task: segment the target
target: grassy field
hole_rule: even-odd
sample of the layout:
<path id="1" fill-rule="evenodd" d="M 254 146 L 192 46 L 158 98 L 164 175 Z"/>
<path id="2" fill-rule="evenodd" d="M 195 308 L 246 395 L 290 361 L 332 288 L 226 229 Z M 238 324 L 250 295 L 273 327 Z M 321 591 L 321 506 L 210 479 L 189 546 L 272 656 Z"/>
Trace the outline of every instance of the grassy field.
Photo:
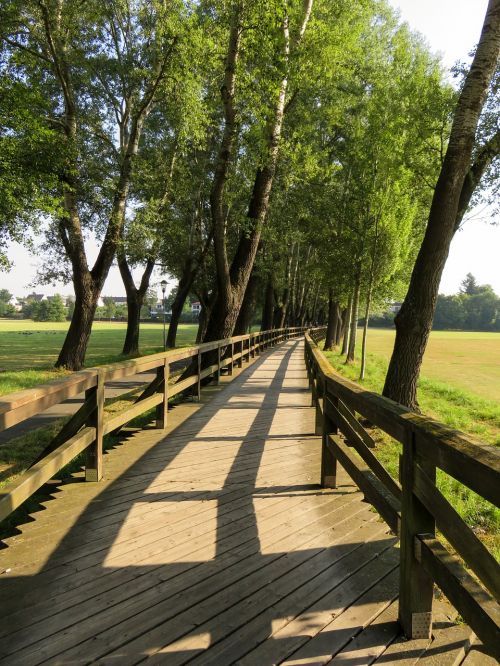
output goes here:
<path id="1" fill-rule="evenodd" d="M 435 380 L 446 383 L 454 387 L 490 400 L 500 401 L 500 333 L 476 332 L 432 331 L 425 355 L 421 374 L 428 380 Z M 394 330 L 378 329 L 369 329 L 367 348 L 371 353 L 388 361 L 392 351 L 395 334 Z"/>
<path id="2" fill-rule="evenodd" d="M 500 373 L 500 334 L 487 333 L 433 332 L 427 349 L 419 385 L 418 399 L 422 412 L 440 421 L 469 434 L 481 441 L 500 446 L 500 404 L 496 400 L 485 397 L 498 398 Z M 438 471 L 438 486 L 462 517 L 487 544 L 496 558 L 500 561 L 500 510 L 445 474 Z M 368 356 L 366 378 L 361 384 L 378 393 L 382 390 L 394 336 L 393 331 L 376 329 L 369 331 Z M 376 455 L 393 476 L 397 478 L 401 445 L 382 433 L 373 431 L 377 442 Z M 359 383 L 359 356 L 353 365 L 345 365 L 344 358 L 337 352 L 327 352 L 326 356 L 336 371 Z"/>
<path id="3" fill-rule="evenodd" d="M 418 399 L 422 412 L 491 444 L 500 444 L 500 334 L 493 333 L 443 332 L 432 332 L 426 352 L 419 385 Z M 369 331 L 367 369 L 364 386 L 381 393 L 394 338 L 394 331 L 375 329 Z M 359 381 L 359 356 L 353 365 L 347 366 L 337 352 L 326 353 L 330 361 L 336 369 L 354 381 Z"/>
<path id="4" fill-rule="evenodd" d="M 66 372 L 53 367 L 64 340 L 68 322 L 57 323 L 51 322 L 34 322 L 30 320 L 10 320 L 2 319 L 0 323 L 0 395 L 31 387 L 62 375 Z M 115 322 L 94 322 L 86 360 L 86 367 L 122 360 L 121 353 L 127 324 Z M 140 345 L 142 355 L 162 351 L 163 331 L 162 324 L 141 324 Z M 178 347 L 194 343 L 197 329 L 197 325 L 180 325 L 177 338 Z"/>

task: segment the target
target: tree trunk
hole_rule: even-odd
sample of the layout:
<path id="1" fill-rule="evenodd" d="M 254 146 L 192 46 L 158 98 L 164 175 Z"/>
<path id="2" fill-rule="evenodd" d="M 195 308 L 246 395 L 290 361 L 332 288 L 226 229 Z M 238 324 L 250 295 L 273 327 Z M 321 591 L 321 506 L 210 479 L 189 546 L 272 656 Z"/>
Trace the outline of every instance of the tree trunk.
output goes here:
<path id="1" fill-rule="evenodd" d="M 337 321 L 337 325 L 335 335 L 335 343 L 334 341 L 335 346 L 339 346 L 341 341 L 342 336 L 345 322 L 347 318 L 347 308 L 343 308 L 345 309 L 340 313 Z"/>
<path id="2" fill-rule="evenodd" d="M 333 291 L 330 287 L 329 292 L 328 315 L 327 329 L 325 341 L 324 346 L 324 351 L 332 351 L 334 346 L 335 338 L 335 332 L 337 327 L 338 315 L 338 303 L 334 301 L 333 296 Z"/>
<path id="3" fill-rule="evenodd" d="M 249 332 L 252 322 L 255 309 L 257 293 L 261 282 L 260 276 L 253 271 L 252 271 L 245 294 L 235 327 L 234 331 L 234 335 L 243 335 Z"/>
<path id="4" fill-rule="evenodd" d="M 139 349 L 140 316 L 144 296 L 143 298 L 137 292 L 128 294 L 127 295 L 127 329 L 122 354 L 125 355 L 139 355 Z"/>
<path id="5" fill-rule="evenodd" d="M 350 335 L 348 351 L 346 359 L 346 363 L 353 363 L 355 359 L 355 351 L 357 335 L 358 312 L 359 306 L 360 284 L 360 270 L 358 270 L 355 281 L 352 304 L 352 309 L 350 329 Z"/>
<path id="6" fill-rule="evenodd" d="M 196 343 L 199 344 L 204 340 L 209 319 L 215 300 L 215 293 L 209 294 L 206 288 L 202 293 L 198 293 L 198 298 L 201 304 L 201 310 L 199 316 L 199 324 L 196 339 Z"/>
<path id="7" fill-rule="evenodd" d="M 118 252 L 118 265 L 127 296 L 127 327 L 124 345 L 122 351 L 122 355 L 139 355 L 140 317 L 141 311 L 145 296 L 149 287 L 151 275 L 155 264 L 155 257 L 149 258 L 142 276 L 139 288 L 135 286 L 134 280 L 124 252 L 120 249 Z"/>
<path id="8" fill-rule="evenodd" d="M 347 354 L 349 347 L 350 330 L 351 326 L 352 312 L 352 294 L 349 298 L 346 316 L 343 328 L 343 342 L 342 346 L 341 355 Z"/>
<path id="9" fill-rule="evenodd" d="M 195 277 L 190 259 L 186 261 L 178 286 L 177 292 L 171 307 L 172 312 L 167 334 L 166 345 L 167 348 L 175 348 L 176 344 L 176 337 L 179 323 L 182 313 L 184 305 L 192 287 Z"/>
<path id="10" fill-rule="evenodd" d="M 63 345 L 56 363 L 56 367 L 63 367 L 69 370 L 80 370 L 84 363 L 87 348 L 91 333 L 93 321 L 99 297 L 99 293 L 94 293 L 92 289 L 88 288 L 79 290 L 75 297 L 75 302 L 73 315 Z"/>
<path id="11" fill-rule="evenodd" d="M 246 216 L 251 224 L 250 233 L 242 233 L 230 268 L 227 253 L 223 195 L 230 162 L 233 156 L 236 133 L 236 113 L 234 105 L 234 97 L 236 81 L 236 66 L 239 55 L 242 17 L 237 8 L 231 27 L 224 82 L 221 91 L 224 107 L 224 127 L 223 136 L 217 159 L 210 201 L 214 232 L 214 247 L 218 289 L 217 299 L 207 329 L 206 337 L 207 341 L 231 336 L 235 325 L 254 263 L 268 209 L 278 158 L 285 111 L 288 82 L 287 70 L 290 57 L 290 34 L 287 14 L 283 18 L 281 28 L 283 41 L 281 45 L 284 69 L 274 107 L 269 115 L 261 164 L 257 169 Z M 303 8 L 303 19 L 298 32 L 293 41 L 296 47 L 302 38 L 310 17 L 313 0 L 305 0 Z"/>
<path id="12" fill-rule="evenodd" d="M 371 283 L 367 295 L 365 313 L 365 319 L 363 329 L 362 346 L 361 355 L 361 359 L 360 380 L 363 380 L 365 377 L 366 361 L 366 349 L 367 335 L 370 312 L 371 301 L 372 295 L 372 285 Z"/>
<path id="13" fill-rule="evenodd" d="M 272 329 L 273 325 L 274 316 L 274 289 L 273 282 L 271 274 L 269 273 L 267 281 L 262 315 L 261 326 L 261 331 L 266 331 Z"/>
<path id="14" fill-rule="evenodd" d="M 407 295 L 401 308 L 395 319 L 396 331 L 395 345 L 386 377 L 383 395 L 413 409 L 418 409 L 417 394 L 417 383 L 423 358 L 431 328 L 440 281 L 460 213 L 461 197 L 469 172 L 478 122 L 497 63 L 500 52 L 500 0 L 490 0 L 481 36 L 476 53 L 458 100 L 447 150 L 433 196 L 426 232 L 413 270 Z"/>

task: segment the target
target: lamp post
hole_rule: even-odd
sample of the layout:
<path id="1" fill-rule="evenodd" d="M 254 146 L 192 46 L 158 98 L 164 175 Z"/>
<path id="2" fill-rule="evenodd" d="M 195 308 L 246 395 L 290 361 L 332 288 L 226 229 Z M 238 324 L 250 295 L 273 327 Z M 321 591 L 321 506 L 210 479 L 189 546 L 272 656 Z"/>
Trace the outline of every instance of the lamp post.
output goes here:
<path id="1" fill-rule="evenodd" d="M 161 283 L 162 297 L 163 320 L 163 345 L 164 351 L 166 348 L 166 324 L 165 301 L 165 294 L 167 285 L 167 281 L 162 279 Z"/>

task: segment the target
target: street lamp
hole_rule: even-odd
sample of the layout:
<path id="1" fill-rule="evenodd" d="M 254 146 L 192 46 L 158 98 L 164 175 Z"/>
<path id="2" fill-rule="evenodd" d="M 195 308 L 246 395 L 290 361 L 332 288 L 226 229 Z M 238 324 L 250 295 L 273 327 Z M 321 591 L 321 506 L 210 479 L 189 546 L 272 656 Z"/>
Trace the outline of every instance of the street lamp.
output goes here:
<path id="1" fill-rule="evenodd" d="M 163 320 L 163 343 L 164 351 L 166 348 L 166 325 L 165 302 L 165 296 L 167 284 L 167 280 L 162 280 L 160 284 L 161 285 L 162 295 Z"/>

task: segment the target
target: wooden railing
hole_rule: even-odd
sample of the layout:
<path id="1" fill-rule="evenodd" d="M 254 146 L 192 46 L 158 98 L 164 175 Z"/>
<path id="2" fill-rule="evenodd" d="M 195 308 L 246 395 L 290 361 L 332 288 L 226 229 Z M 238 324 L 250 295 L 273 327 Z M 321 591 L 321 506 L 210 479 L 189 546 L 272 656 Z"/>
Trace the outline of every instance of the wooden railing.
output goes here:
<path id="1" fill-rule="evenodd" d="M 103 435 L 115 432 L 129 421 L 156 406 L 156 427 L 164 429 L 167 423 L 169 399 L 192 388 L 199 399 L 203 380 L 212 376 L 219 382 L 222 369 L 227 368 L 232 375 L 234 365 L 241 367 L 242 363 L 271 346 L 303 334 L 305 328 L 289 328 L 259 332 L 141 357 L 136 359 L 88 369 L 35 388 L 2 396 L 0 400 L 0 432 L 22 422 L 54 405 L 85 392 L 85 400 L 76 413 L 70 418 L 43 452 L 17 480 L 0 491 L 0 522 L 4 519 L 80 453 L 86 451 L 85 477 L 87 481 L 100 481 L 103 473 Z M 105 383 L 149 370 L 156 370 L 156 377 L 129 408 L 116 414 L 105 414 Z M 173 362 L 196 358 L 197 372 L 173 384 L 169 384 L 170 367 Z M 204 362 L 203 355 L 211 353 L 208 363 Z"/>
<path id="2" fill-rule="evenodd" d="M 436 467 L 442 470 L 496 506 L 500 507 L 500 449 L 471 441 L 463 434 L 409 410 L 342 377 L 335 372 L 316 344 L 324 335 L 324 329 L 317 329 L 305 335 L 305 357 L 316 413 L 316 432 L 323 435 L 321 481 L 325 487 L 335 487 L 337 460 L 344 468 L 400 539 L 400 581 L 399 620 L 407 638 L 428 638 L 432 629 L 432 604 L 434 582 L 438 586 L 481 640 L 496 658 L 500 660 L 500 565 L 436 487 Z M 402 444 L 402 454 L 400 458 L 400 483 L 393 479 L 373 453 L 374 441 L 359 421 L 358 414 Z M 436 538 L 436 527 L 454 551 Z M 460 557 L 474 575 L 463 566 Z"/>

